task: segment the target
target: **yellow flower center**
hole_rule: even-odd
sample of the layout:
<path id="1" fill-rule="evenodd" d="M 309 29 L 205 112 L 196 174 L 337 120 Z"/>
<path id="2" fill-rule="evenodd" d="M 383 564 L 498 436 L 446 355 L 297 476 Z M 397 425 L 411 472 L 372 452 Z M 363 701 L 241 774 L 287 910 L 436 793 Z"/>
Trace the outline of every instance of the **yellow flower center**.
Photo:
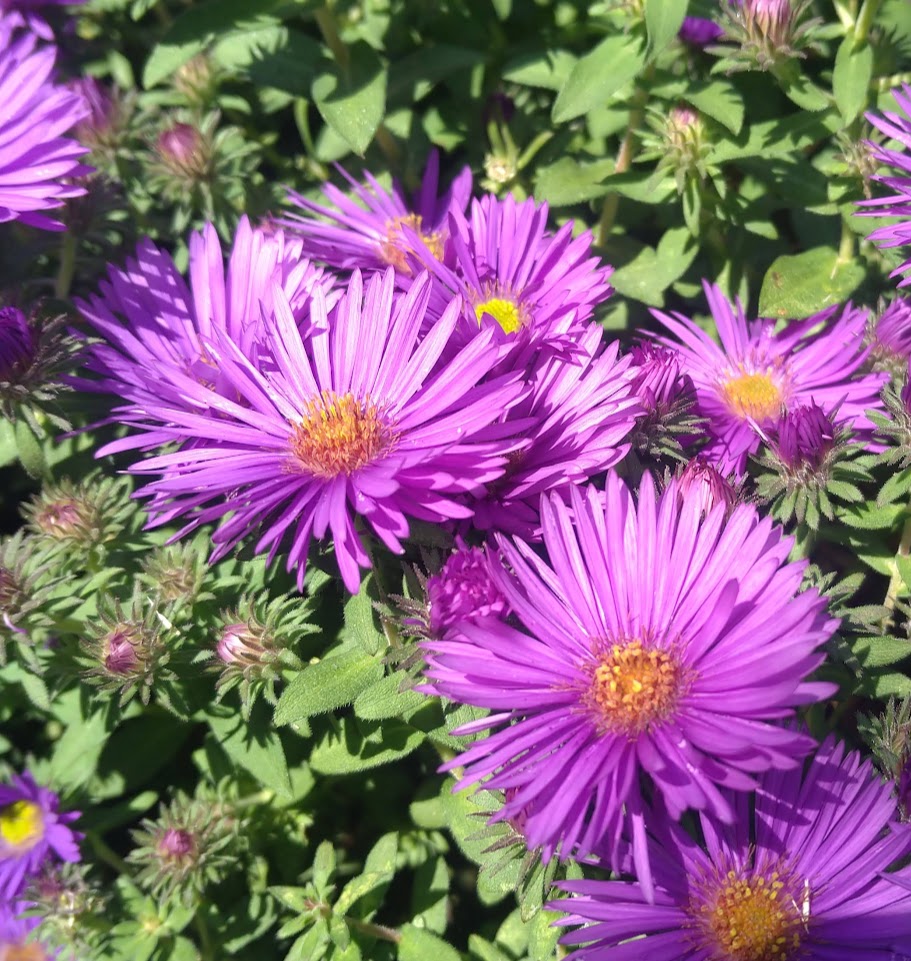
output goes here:
<path id="1" fill-rule="evenodd" d="M 715 899 L 698 909 L 698 922 L 707 940 L 717 946 L 724 961 L 786 961 L 796 956 L 802 933 L 809 919 L 809 892 L 799 907 L 778 871 L 745 879 L 730 871 L 724 879 Z"/>
<path id="2" fill-rule="evenodd" d="M 407 260 L 407 255 L 416 253 L 403 236 L 403 227 L 407 227 L 416 232 L 436 260 L 441 261 L 444 253 L 444 242 L 442 233 L 437 232 L 425 233 L 422 229 L 422 215 L 413 213 L 408 215 L 392 218 L 385 223 L 386 235 L 380 244 L 380 257 L 386 263 L 405 273 L 411 273 Z"/>
<path id="3" fill-rule="evenodd" d="M 645 648 L 640 640 L 635 639 L 622 644 L 615 644 L 603 654 L 594 669 L 587 700 L 599 723 L 605 730 L 622 732 L 633 738 L 670 716 L 676 708 L 680 697 L 688 684 L 687 674 L 672 652 Z"/>
<path id="4" fill-rule="evenodd" d="M 723 383 L 721 389 L 724 400 L 731 412 L 744 419 L 748 418 L 758 421 L 768 420 L 778 414 L 782 406 L 782 391 L 769 372 L 750 372 L 731 377 Z"/>
<path id="5" fill-rule="evenodd" d="M 476 318 L 480 326 L 485 315 L 489 315 L 495 319 L 505 333 L 509 334 L 516 333 L 524 324 L 524 315 L 520 307 L 514 300 L 503 297 L 495 296 L 476 304 L 475 309 Z"/>
<path id="6" fill-rule="evenodd" d="M 30 849 L 40 840 L 44 832 L 44 825 L 41 807 L 31 801 L 20 800 L 0 808 L 0 839 L 8 846 L 18 849 Z"/>
<path id="7" fill-rule="evenodd" d="M 350 392 L 340 396 L 329 390 L 324 390 L 321 395 L 308 403 L 302 420 L 292 426 L 291 450 L 299 466 L 311 474 L 324 478 L 331 478 L 344 474 L 348 475 L 376 459 L 388 450 L 396 438 L 392 430 L 382 418 L 378 409 L 369 399 L 359 400 Z"/>

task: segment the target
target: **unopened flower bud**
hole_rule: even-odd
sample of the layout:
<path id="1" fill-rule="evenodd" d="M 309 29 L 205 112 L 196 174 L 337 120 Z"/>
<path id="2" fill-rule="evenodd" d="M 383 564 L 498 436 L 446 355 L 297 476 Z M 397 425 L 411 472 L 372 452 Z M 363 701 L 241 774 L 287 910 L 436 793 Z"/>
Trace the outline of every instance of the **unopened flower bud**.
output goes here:
<path id="1" fill-rule="evenodd" d="M 447 630 L 463 621 L 475 618 L 494 617 L 503 618 L 509 610 L 508 603 L 494 581 L 491 570 L 491 559 L 485 549 L 461 545 L 445 563 L 439 573 L 429 578 L 426 587 L 429 624 L 432 635 L 439 637 Z"/>
<path id="2" fill-rule="evenodd" d="M 737 503 L 738 495 L 731 483 L 712 465 L 698 456 L 688 463 L 678 477 L 677 488 L 680 496 L 685 502 L 698 504 L 702 516 L 706 516 L 721 503 L 728 512 Z"/>
<path id="3" fill-rule="evenodd" d="M 771 43 L 777 46 L 783 46 L 789 42 L 793 16 L 794 12 L 790 0 L 744 0 L 743 8 L 747 24 L 755 31 L 757 35 L 765 38 Z"/>
<path id="4" fill-rule="evenodd" d="M 514 159 L 506 155 L 494 154 L 487 154 L 484 161 L 485 175 L 492 184 L 502 186 L 511 183 L 517 175 L 518 171 Z"/>
<path id="5" fill-rule="evenodd" d="M 216 647 L 216 651 L 221 661 L 226 665 L 237 666 L 243 668 L 252 668 L 261 667 L 268 658 L 268 652 L 263 643 L 263 635 L 258 631 L 252 630 L 249 625 L 242 623 L 235 623 L 225 626 Z"/>
<path id="6" fill-rule="evenodd" d="M 198 53 L 177 69 L 174 78 L 174 86 L 187 100 L 193 107 L 203 107 L 208 105 L 213 98 L 217 88 L 217 73 L 213 61 L 205 53 Z"/>
<path id="7" fill-rule="evenodd" d="M 210 172 L 210 149 L 203 136 L 197 128 L 187 123 L 176 123 L 159 134 L 156 143 L 156 151 L 164 166 L 174 175 L 193 180 L 204 180 Z"/>
<path id="8" fill-rule="evenodd" d="M 0 307 L 0 382 L 16 380 L 17 376 L 31 365 L 35 351 L 35 338 L 25 314 L 15 306 Z"/>
<path id="9" fill-rule="evenodd" d="M 834 446 L 838 431 L 830 416 L 818 405 L 812 403 L 793 408 L 781 417 L 776 426 L 776 453 L 781 464 L 791 472 L 809 471 L 815 472 L 821 469 Z"/>
<path id="10" fill-rule="evenodd" d="M 70 87 L 81 96 L 90 111 L 74 128 L 74 134 L 80 142 L 94 151 L 110 149 L 117 146 L 123 132 L 124 110 L 122 101 L 111 89 L 92 77 L 82 77 L 71 82 Z"/>
<path id="11" fill-rule="evenodd" d="M 633 391 L 646 411 L 659 414 L 671 408 L 673 404 L 682 398 L 691 396 L 693 391 L 692 382 L 688 376 L 682 373 L 680 357 L 674 349 L 649 341 L 644 341 L 633 346 L 631 353 L 633 366 L 636 370 L 636 375 L 633 381 Z"/>
<path id="12" fill-rule="evenodd" d="M 141 638 L 136 630 L 127 625 L 115 628 L 101 642 L 104 670 L 109 674 L 120 677 L 132 675 L 145 670 L 140 658 Z"/>
<path id="13" fill-rule="evenodd" d="M 193 834 L 186 830 L 178 828 L 169 828 L 164 831 L 156 845 L 156 851 L 163 860 L 182 864 L 193 859 L 197 852 L 197 843 Z"/>

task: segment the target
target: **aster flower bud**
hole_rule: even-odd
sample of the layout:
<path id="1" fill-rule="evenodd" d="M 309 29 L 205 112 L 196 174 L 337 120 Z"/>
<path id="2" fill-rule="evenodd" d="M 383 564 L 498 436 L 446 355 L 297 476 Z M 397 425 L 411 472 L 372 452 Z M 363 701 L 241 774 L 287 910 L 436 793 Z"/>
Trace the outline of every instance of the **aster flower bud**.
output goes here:
<path id="1" fill-rule="evenodd" d="M 682 501 L 699 505 L 701 516 L 707 516 L 718 504 L 723 504 L 728 513 L 740 499 L 738 492 L 735 487 L 711 464 L 699 456 L 687 463 L 683 469 L 678 471 L 677 482 L 678 493 Z"/>
<path id="2" fill-rule="evenodd" d="M 111 159 L 122 141 L 129 112 L 130 105 L 117 90 L 102 83 L 95 78 L 86 76 L 78 78 L 69 84 L 70 88 L 80 95 L 88 109 L 88 114 L 74 127 L 74 133 L 79 142 L 90 148 L 94 155 Z"/>
<path id="3" fill-rule="evenodd" d="M 178 68 L 174 76 L 174 86 L 186 99 L 191 107 L 207 107 L 212 101 L 217 90 L 218 82 L 218 74 L 216 65 L 212 59 L 204 53 L 198 53 Z"/>
<path id="4" fill-rule="evenodd" d="M 21 371 L 29 368 L 34 360 L 35 348 L 35 338 L 24 313 L 15 306 L 0 307 L 0 382 L 12 379 Z"/>
<path id="5" fill-rule="evenodd" d="M 741 4 L 727 4 L 721 25 L 727 38 L 740 43 L 740 50 L 727 53 L 723 62 L 729 70 L 748 69 L 775 70 L 793 58 L 805 56 L 805 50 L 818 45 L 813 33 L 821 20 L 805 20 L 805 16 L 811 6 L 812 0 L 744 0 Z"/>
<path id="6" fill-rule="evenodd" d="M 671 348 L 651 341 L 643 341 L 634 345 L 630 352 L 633 366 L 636 372 L 633 382 L 633 391 L 643 412 L 638 421 L 634 444 L 639 451 L 654 456 L 666 455 L 680 458 L 680 440 L 697 428 L 698 420 L 690 412 L 696 402 L 692 379 L 683 372 L 682 360 L 677 352 Z"/>
<path id="7" fill-rule="evenodd" d="M 169 607 L 169 616 L 173 617 L 182 609 L 189 609 L 198 601 L 211 599 L 214 595 L 202 589 L 209 575 L 205 546 L 198 541 L 173 545 L 166 545 L 155 549 L 143 559 L 140 579 L 151 587 L 159 603 Z"/>
<path id="8" fill-rule="evenodd" d="M 207 179 L 211 172 L 211 151 L 199 129 L 187 123 L 176 123 L 160 133 L 155 144 L 157 154 L 165 168 L 175 176 L 193 181 Z"/>
<path id="9" fill-rule="evenodd" d="M 128 856 L 127 861 L 140 866 L 137 882 L 162 901 L 179 900 L 186 904 L 193 904 L 209 885 L 219 882 L 230 865 L 236 865 L 238 849 L 241 845 L 240 822 L 234 815 L 228 802 L 220 798 L 190 798 L 179 793 L 170 805 L 162 807 L 158 819 L 143 819 L 140 829 L 131 833 L 136 847 Z"/>
<path id="10" fill-rule="evenodd" d="M 285 671 L 298 670 L 304 665 L 291 648 L 292 640 L 319 629 L 307 621 L 313 612 L 310 599 L 296 596 L 279 598 L 267 604 L 245 598 L 238 607 L 222 613 L 213 650 L 202 652 L 196 660 L 211 660 L 211 669 L 219 673 L 216 688 L 218 701 L 235 688 L 239 689 L 243 715 L 248 718 L 257 695 L 262 694 L 271 705 L 277 702 L 276 686 L 282 681 Z"/>
<path id="11" fill-rule="evenodd" d="M 883 464 L 896 465 L 903 470 L 911 465 L 911 360 L 902 365 L 885 387 L 882 396 L 885 412 L 871 411 L 870 416 L 876 427 L 876 442 L 883 442 L 888 446 L 877 456 Z"/>
<path id="12" fill-rule="evenodd" d="M 51 622 L 44 610 L 49 601 L 54 584 L 48 573 L 48 565 L 46 559 L 38 549 L 35 541 L 25 537 L 25 531 L 21 530 L 11 537 L 0 539 L 0 665 L 5 664 L 5 642 L 13 638 L 23 643 L 22 651 L 31 659 L 32 632 L 47 628 Z"/>
<path id="13" fill-rule="evenodd" d="M 509 608 L 508 603 L 493 579 L 490 565 L 500 561 L 493 561 L 487 548 L 468 547 L 463 542 L 448 559 L 438 573 L 427 580 L 426 587 L 427 604 L 426 609 L 430 636 L 441 637 L 453 625 L 469 619 L 490 617 L 505 618 Z"/>
<path id="14" fill-rule="evenodd" d="M 794 473 L 809 472 L 814 474 L 822 470 L 833 448 L 838 431 L 831 416 L 815 403 L 794 407 L 779 419 L 776 429 L 775 451 L 785 469 Z"/>
<path id="15" fill-rule="evenodd" d="M 100 933 L 96 921 L 104 907 L 105 901 L 96 884 L 88 878 L 89 867 L 84 864 L 64 863 L 60 864 L 46 864 L 31 881 L 25 892 L 25 899 L 30 908 L 30 913 L 41 919 L 41 940 L 48 945 L 48 958 L 77 959 L 96 957 L 101 953 L 98 941 Z"/>

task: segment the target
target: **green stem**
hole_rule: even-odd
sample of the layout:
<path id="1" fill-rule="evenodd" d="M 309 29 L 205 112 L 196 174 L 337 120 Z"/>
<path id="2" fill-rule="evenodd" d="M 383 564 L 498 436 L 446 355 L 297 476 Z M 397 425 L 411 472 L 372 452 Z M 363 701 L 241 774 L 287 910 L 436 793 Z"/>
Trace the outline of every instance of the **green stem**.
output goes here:
<path id="1" fill-rule="evenodd" d="M 850 227 L 847 220 L 843 219 L 841 233 L 841 237 L 837 261 L 838 265 L 846 264 L 852 262 L 855 258 L 855 250 L 856 236 L 854 232 Z"/>
<path id="2" fill-rule="evenodd" d="M 66 298 L 70 290 L 75 272 L 77 247 L 77 240 L 72 231 L 66 230 L 62 238 L 59 267 L 55 283 L 55 296 L 61 300 Z"/>
<path id="3" fill-rule="evenodd" d="M 880 6 L 881 0 L 865 0 L 855 25 L 854 34 L 854 44 L 855 48 L 861 46 L 867 39 L 869 32 L 878 12 Z"/>
<path id="4" fill-rule="evenodd" d="M 399 944 L 402 939 L 401 933 L 393 928 L 344 916 L 343 919 L 349 927 L 364 934 L 395 944 Z"/>
<path id="5" fill-rule="evenodd" d="M 884 602 L 884 606 L 891 612 L 894 608 L 900 591 L 904 584 L 903 579 L 896 563 L 896 568 L 891 577 Z M 907 557 L 911 551 L 911 516 L 909 516 L 904 524 L 896 557 Z M 891 614 L 887 620 L 891 621 Z"/>
<path id="6" fill-rule="evenodd" d="M 326 5 L 315 12 L 314 16 L 318 27 L 340 70 L 347 74 L 350 66 L 350 51 L 340 36 L 330 4 Z"/>
<path id="7" fill-rule="evenodd" d="M 648 85 L 654 73 L 654 64 L 643 74 L 642 82 L 633 95 L 627 128 L 619 149 L 613 173 L 620 174 L 627 172 L 631 164 L 635 151 L 637 134 L 645 115 L 645 107 L 648 100 Z M 602 247 L 606 245 L 616 218 L 619 202 L 619 194 L 613 190 L 605 197 L 598 229 L 598 245 Z"/>
<path id="8" fill-rule="evenodd" d="M 194 922 L 199 936 L 200 946 L 200 954 L 202 961 L 214 961 L 215 957 L 215 952 L 213 942 L 207 925 L 201 913 L 202 905 L 200 905 L 194 917 Z"/>
<path id="9" fill-rule="evenodd" d="M 374 134 L 374 140 L 386 158 L 390 166 L 394 170 L 398 170 L 401 163 L 401 150 L 395 138 L 385 125 L 381 123 Z"/>

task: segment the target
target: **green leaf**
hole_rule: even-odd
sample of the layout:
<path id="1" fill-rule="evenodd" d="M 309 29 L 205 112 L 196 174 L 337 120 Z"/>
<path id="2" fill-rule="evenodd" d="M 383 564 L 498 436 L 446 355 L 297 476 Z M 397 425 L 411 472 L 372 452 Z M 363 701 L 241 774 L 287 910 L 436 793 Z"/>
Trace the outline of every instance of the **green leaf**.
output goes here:
<path id="1" fill-rule="evenodd" d="M 282 5 L 283 0 L 206 0 L 196 3 L 175 18 L 162 39 L 153 49 L 146 63 L 143 73 L 143 86 L 147 89 L 156 85 L 166 79 L 191 58 L 213 44 L 220 37 L 243 26 L 255 24 L 258 18 Z"/>
<path id="2" fill-rule="evenodd" d="M 338 722 L 337 729 L 329 732 L 318 742 L 311 756 L 311 766 L 315 771 L 325 774 L 347 774 L 369 769 L 395 761 L 413 752 L 425 739 L 424 733 L 396 720 L 382 722 L 359 722 L 354 718 L 347 717 Z"/>
<path id="3" fill-rule="evenodd" d="M 854 261 L 842 262 L 835 248 L 819 247 L 800 254 L 779 256 L 771 265 L 763 281 L 759 299 L 759 314 L 764 317 L 797 319 L 806 317 L 847 299 L 865 278 L 865 269 L 861 263 Z"/>
<path id="4" fill-rule="evenodd" d="M 24 418 L 20 418 L 16 423 L 14 429 L 19 459 L 23 467 L 32 478 L 41 478 L 47 474 L 47 465 L 42 444 Z"/>
<path id="5" fill-rule="evenodd" d="M 844 39 L 837 52 L 832 83 L 836 104 L 846 123 L 850 123 L 865 108 L 873 73 L 873 50 L 866 42 L 857 48 L 851 35 Z"/>
<path id="6" fill-rule="evenodd" d="M 545 201 L 552 207 L 566 206 L 598 198 L 608 192 L 610 187 L 602 181 L 613 171 L 615 165 L 613 160 L 605 159 L 589 163 L 583 163 L 571 157 L 562 157 L 556 163 L 537 169 L 535 184 L 535 198 L 540 201 Z"/>
<path id="7" fill-rule="evenodd" d="M 14 426 L 10 421 L 4 419 L 0 419 L 0 467 L 5 467 L 17 459 L 18 453 L 18 449 Z"/>
<path id="8" fill-rule="evenodd" d="M 907 639 L 886 636 L 882 637 L 873 636 L 859 638 L 852 645 L 852 651 L 864 668 L 872 669 L 893 664 L 905 659 L 911 654 L 911 645 Z"/>
<path id="9" fill-rule="evenodd" d="M 372 592 L 373 584 L 373 576 L 369 575 L 362 580 L 359 592 L 348 600 L 344 608 L 344 637 L 357 643 L 369 655 L 376 655 L 387 646 L 385 635 L 376 627 L 376 614 L 373 604 Z"/>
<path id="10" fill-rule="evenodd" d="M 234 714 L 224 717 L 209 716 L 209 725 L 222 748 L 233 761 L 253 775 L 261 784 L 285 797 L 290 797 L 292 793 L 291 781 L 284 749 L 278 732 L 270 726 L 266 704 L 258 703 L 253 711 L 249 723 Z"/>
<path id="11" fill-rule="evenodd" d="M 354 702 L 354 710 L 358 717 L 368 720 L 379 720 L 403 715 L 422 706 L 426 700 L 426 696 L 412 689 L 411 680 L 407 674 L 396 672 L 384 677 L 359 694 Z M 403 682 L 406 686 L 402 689 Z"/>
<path id="12" fill-rule="evenodd" d="M 51 783 L 57 788 L 68 790 L 76 789 L 88 784 L 95 772 L 107 735 L 103 710 L 83 718 L 80 713 L 73 723 L 67 725 L 62 736 L 56 743 L 50 764 Z M 78 697 L 79 691 L 71 692 Z"/>
<path id="13" fill-rule="evenodd" d="M 645 7 L 645 19 L 648 35 L 649 59 L 653 58 L 663 50 L 677 35 L 683 23 L 689 0 L 646 0 Z"/>
<path id="14" fill-rule="evenodd" d="M 300 671 L 292 680 L 280 699 L 275 712 L 275 723 L 280 725 L 293 723 L 352 703 L 359 694 L 380 679 L 383 675 L 383 667 L 377 659 L 359 650 L 354 650 L 331 656 Z"/>
<path id="15" fill-rule="evenodd" d="M 563 88 L 578 59 L 568 51 L 558 49 L 523 55 L 507 63 L 503 71 L 504 80 L 524 86 L 542 88 L 556 92 Z"/>
<path id="16" fill-rule="evenodd" d="M 342 71 L 337 67 L 318 76 L 312 85 L 312 97 L 325 121 L 347 144 L 358 156 L 363 156 L 384 117 L 386 100 L 387 73 L 377 55 L 364 41 L 350 47 L 350 63 L 347 71 Z"/>
<path id="17" fill-rule="evenodd" d="M 552 110 L 552 120 L 556 123 L 566 122 L 584 114 L 594 108 L 604 106 L 609 98 L 637 76 L 646 61 L 640 40 L 627 36 L 615 35 L 608 37 L 575 64 L 559 93 Z"/>
<path id="18" fill-rule="evenodd" d="M 401 940 L 398 945 L 398 961 L 455 961 L 461 961 L 460 953 L 445 941 L 428 931 L 407 923 L 401 930 Z"/>
<path id="19" fill-rule="evenodd" d="M 666 232 L 655 250 L 649 247 L 644 248 L 632 262 L 616 270 L 611 277 L 611 283 L 618 291 L 626 296 L 652 306 L 663 306 L 664 300 L 662 292 L 686 272 L 699 250 L 686 228 L 674 228 Z"/>
<path id="20" fill-rule="evenodd" d="M 396 857 L 398 850 L 398 833 L 392 832 L 381 837 L 366 859 L 363 873 L 346 884 L 334 906 L 334 911 L 340 914 L 348 914 L 352 905 L 369 895 L 387 887 L 395 872 Z M 375 910 L 382 898 L 375 898 L 370 910 Z M 365 913 L 362 909 L 361 916 Z"/>
<path id="21" fill-rule="evenodd" d="M 681 97 L 701 112 L 724 126 L 736 135 L 742 128 L 744 117 L 744 106 L 742 96 L 730 82 L 715 80 L 707 83 L 690 85 L 681 93 Z"/>

